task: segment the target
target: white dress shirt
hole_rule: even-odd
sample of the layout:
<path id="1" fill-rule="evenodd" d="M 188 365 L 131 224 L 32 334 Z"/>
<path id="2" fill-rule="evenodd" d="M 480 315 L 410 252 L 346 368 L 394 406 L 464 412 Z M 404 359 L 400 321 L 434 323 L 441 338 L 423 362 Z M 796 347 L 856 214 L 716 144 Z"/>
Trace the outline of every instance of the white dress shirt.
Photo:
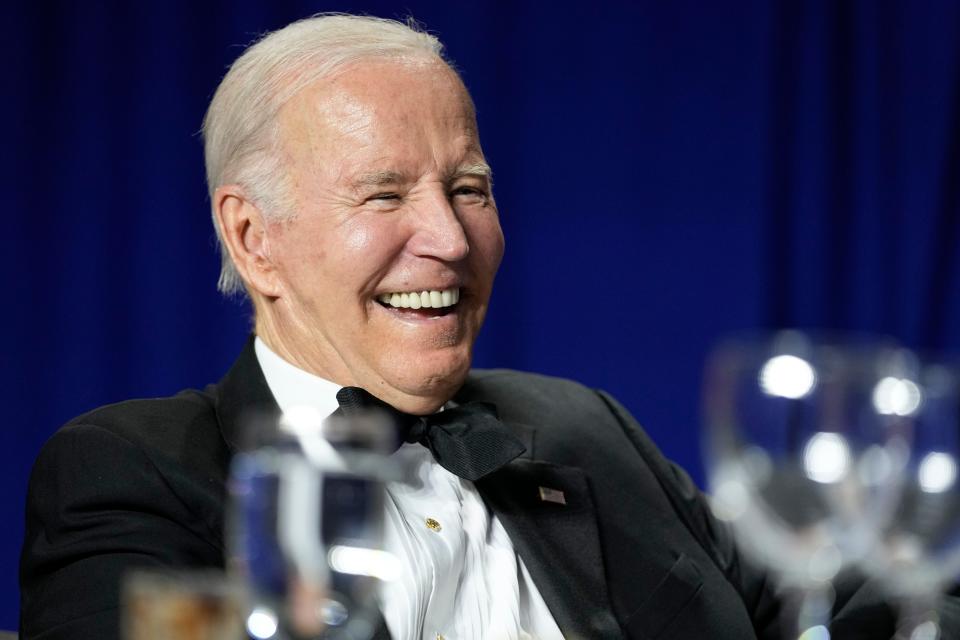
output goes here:
<path id="1" fill-rule="evenodd" d="M 385 548 L 399 558 L 403 570 L 398 580 L 383 583 L 380 595 L 385 624 L 395 640 L 563 640 L 563 636 L 498 518 L 487 509 L 472 482 L 459 478 L 436 463 L 428 449 L 418 444 L 405 444 L 397 454 L 408 457 L 415 470 L 415 481 L 389 483 L 386 489 Z M 281 358 L 256 337 L 255 352 L 270 389 L 282 412 L 298 406 L 311 406 L 327 416 L 338 408 L 336 394 L 342 387 L 300 369 Z"/>

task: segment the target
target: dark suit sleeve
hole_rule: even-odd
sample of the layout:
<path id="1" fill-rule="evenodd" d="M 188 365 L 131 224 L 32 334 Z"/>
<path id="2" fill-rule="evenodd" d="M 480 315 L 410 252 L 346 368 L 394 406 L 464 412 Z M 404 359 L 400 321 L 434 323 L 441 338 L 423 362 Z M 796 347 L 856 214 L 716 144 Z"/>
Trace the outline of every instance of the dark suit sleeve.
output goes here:
<path id="1" fill-rule="evenodd" d="M 858 572 L 849 571 L 841 574 L 835 582 L 837 597 L 834 607 L 834 615 L 830 627 L 832 637 L 842 640 L 873 640 L 877 638 L 893 638 L 898 624 L 902 625 L 898 603 L 892 599 L 889 592 L 877 578 L 867 580 Z M 935 604 L 941 639 L 960 639 L 960 586 L 954 586 L 949 592 L 942 595 Z"/>
<path id="2" fill-rule="evenodd" d="M 44 447 L 34 467 L 28 491 L 25 536 L 20 571 L 21 593 L 21 640 L 112 640 L 119 637 L 119 601 L 122 578 L 131 568 L 146 567 L 222 565 L 222 551 L 184 524 L 197 520 L 195 515 L 173 490 L 152 459 L 137 445 L 109 430 L 93 425 L 72 425 L 58 432 Z"/>
<path id="3" fill-rule="evenodd" d="M 739 593 L 759 638 L 779 639 L 782 635 L 781 601 L 768 574 L 738 553 L 731 530 L 713 517 L 704 496 L 686 472 L 665 458 L 628 411 L 605 392 L 599 393 L 641 455 L 656 475 L 679 517 Z"/>

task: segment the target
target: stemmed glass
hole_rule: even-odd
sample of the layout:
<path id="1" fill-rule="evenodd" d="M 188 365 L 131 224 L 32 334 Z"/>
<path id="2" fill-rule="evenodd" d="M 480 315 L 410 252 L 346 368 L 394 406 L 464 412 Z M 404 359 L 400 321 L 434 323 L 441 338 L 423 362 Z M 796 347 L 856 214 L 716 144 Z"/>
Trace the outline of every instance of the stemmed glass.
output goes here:
<path id="1" fill-rule="evenodd" d="M 907 462 L 913 417 L 908 405 L 914 401 L 915 357 L 888 340 L 855 337 L 810 336 L 787 330 L 773 335 L 730 339 L 715 349 L 708 363 L 705 379 L 706 456 L 712 504 L 717 517 L 730 522 L 745 552 L 772 569 L 788 592 L 797 594 L 796 627 L 784 637 L 828 638 L 827 626 L 834 598 L 832 582 L 841 571 L 860 563 L 880 547 L 879 535 L 896 516 L 900 497 L 891 488 Z M 890 412 L 876 410 L 876 389 L 887 389 Z"/>
<path id="2" fill-rule="evenodd" d="M 312 408 L 304 407 L 285 412 L 279 420 L 250 420 L 244 451 L 233 458 L 230 478 L 231 518 L 229 532 L 230 568 L 247 586 L 249 604 L 245 627 L 250 636 L 259 640 L 366 640 L 373 635 L 380 617 L 376 596 L 380 581 L 396 579 L 400 568 L 397 558 L 383 550 L 384 485 L 401 474 L 389 456 L 394 430 L 387 419 L 375 413 L 359 416 L 322 416 Z"/>
<path id="3" fill-rule="evenodd" d="M 960 574 L 960 486 L 958 482 L 958 454 L 960 450 L 960 377 L 956 369 L 939 363 L 929 362 L 915 366 L 916 377 L 887 382 L 875 390 L 874 405 L 877 411 L 895 416 L 903 423 L 904 441 L 897 472 L 887 485 L 896 505 L 893 514 L 882 526 L 878 545 L 863 563 L 865 570 L 883 581 L 890 595 L 901 602 L 901 617 L 896 638 L 916 640 L 935 640 L 940 634 L 935 606 L 942 589 Z"/>

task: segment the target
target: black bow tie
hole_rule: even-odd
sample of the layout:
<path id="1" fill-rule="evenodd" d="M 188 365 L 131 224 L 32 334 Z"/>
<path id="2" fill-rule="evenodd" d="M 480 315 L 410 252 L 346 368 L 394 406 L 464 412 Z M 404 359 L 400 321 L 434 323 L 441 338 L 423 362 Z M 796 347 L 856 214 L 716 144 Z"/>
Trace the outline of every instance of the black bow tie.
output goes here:
<path id="1" fill-rule="evenodd" d="M 393 417 L 401 440 L 412 443 L 418 442 L 429 448 L 438 464 L 459 477 L 474 481 L 502 467 L 525 451 L 525 447 L 498 419 L 495 406 L 489 403 L 473 402 L 426 416 L 416 416 L 401 412 L 358 387 L 344 387 L 336 394 L 340 409 L 346 417 L 360 412 L 380 409 Z"/>

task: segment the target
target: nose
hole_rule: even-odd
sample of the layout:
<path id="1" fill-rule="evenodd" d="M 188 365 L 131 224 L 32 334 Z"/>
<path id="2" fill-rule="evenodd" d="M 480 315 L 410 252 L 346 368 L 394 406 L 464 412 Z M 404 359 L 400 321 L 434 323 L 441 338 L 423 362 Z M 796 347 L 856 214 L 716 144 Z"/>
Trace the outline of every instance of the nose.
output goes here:
<path id="1" fill-rule="evenodd" d="M 410 240 L 409 249 L 417 255 L 437 258 L 447 262 L 456 262 L 464 259 L 469 254 L 470 245 L 466 230 L 457 212 L 444 189 L 438 188 L 430 193 L 412 212 L 414 219 L 415 230 Z"/>

